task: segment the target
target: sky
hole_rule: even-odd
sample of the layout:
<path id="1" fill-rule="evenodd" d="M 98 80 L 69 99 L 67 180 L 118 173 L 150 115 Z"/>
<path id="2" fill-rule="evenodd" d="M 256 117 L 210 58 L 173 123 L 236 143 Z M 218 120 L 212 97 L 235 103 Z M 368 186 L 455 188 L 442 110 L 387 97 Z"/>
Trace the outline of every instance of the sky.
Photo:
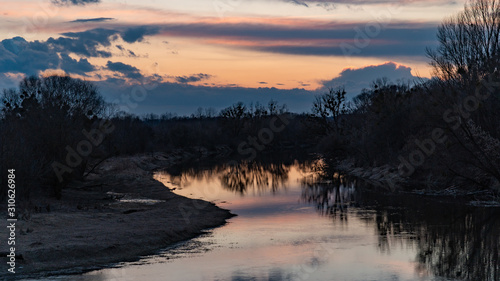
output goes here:
<path id="1" fill-rule="evenodd" d="M 345 87 L 351 99 L 377 78 L 387 77 L 392 81 L 410 81 L 433 76 L 425 50 L 437 47 L 436 30 L 441 21 L 463 9 L 465 1 L 431 0 L 168 0 L 0 0 L 0 88 L 16 87 L 21 79 L 28 75 L 66 74 L 95 83 L 106 100 L 116 104 L 120 110 L 136 114 L 172 112 L 181 115 L 190 115 L 199 107 L 211 107 L 218 110 L 239 101 L 265 104 L 272 99 L 285 104 L 293 112 L 305 112 L 309 110 L 315 95 L 325 92 L 328 87 Z"/>

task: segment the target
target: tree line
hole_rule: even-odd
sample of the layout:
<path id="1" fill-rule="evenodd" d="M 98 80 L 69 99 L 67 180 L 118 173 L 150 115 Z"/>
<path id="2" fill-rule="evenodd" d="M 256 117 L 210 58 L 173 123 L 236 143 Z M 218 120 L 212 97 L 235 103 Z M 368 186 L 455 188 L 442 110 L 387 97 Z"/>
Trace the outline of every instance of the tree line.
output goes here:
<path id="1" fill-rule="evenodd" d="M 256 138 L 255 149 L 264 150 L 274 150 L 297 145 L 297 140 L 313 142 L 307 134 L 305 119 L 298 115 L 289 113 L 286 107 L 271 99 L 266 106 L 258 103 L 247 105 L 240 102 L 223 109 L 218 113 L 213 109 L 199 109 L 190 116 L 180 117 L 167 113 L 161 115 L 149 114 L 141 117 L 123 112 L 115 112 L 113 105 L 107 104 L 92 83 L 64 76 L 33 77 L 24 78 L 17 89 L 4 90 L 1 98 L 0 125 L 1 139 L 0 170 L 5 171 L 9 169 L 16 169 L 19 181 L 17 192 L 23 197 L 37 196 L 49 194 L 60 198 L 63 188 L 69 183 L 76 180 L 82 181 L 99 163 L 112 156 L 129 155 L 159 151 L 169 152 L 179 149 L 189 149 L 200 147 L 213 151 L 223 146 L 237 153 L 238 147 L 249 139 Z M 264 145 L 258 141 L 262 128 L 278 125 L 282 128 L 279 134 L 273 134 L 272 141 L 267 142 L 267 134 Z M 286 126 L 276 121 L 280 119 L 286 120 Z"/>
<path id="2" fill-rule="evenodd" d="M 288 112 L 286 106 L 272 100 L 266 105 L 236 103 L 218 112 L 211 108 L 200 108 L 189 117 L 177 117 L 171 114 L 138 116 L 113 111 L 113 106 L 106 103 L 93 84 L 82 80 L 59 76 L 39 77 L 27 77 L 21 81 L 18 89 L 4 90 L 1 98 L 0 125 L 0 170 L 16 169 L 20 180 L 18 192 L 26 197 L 48 194 L 60 197 L 63 187 L 73 180 L 82 180 L 101 161 L 111 156 L 202 147 L 214 150 L 224 145 L 241 154 L 247 152 L 253 156 L 256 152 L 308 147 L 314 152 L 321 153 L 334 163 L 348 159 L 359 167 L 372 167 L 389 166 L 415 186 L 437 189 L 453 186 L 464 188 L 490 190 L 498 194 L 500 187 L 500 120 L 497 115 L 500 110 L 500 74 L 497 68 L 500 61 L 500 4 L 492 1 L 475 0 L 469 2 L 462 12 L 444 21 L 438 28 L 438 47 L 427 51 L 435 72 L 433 79 L 411 83 L 393 83 L 387 78 L 378 79 L 351 100 L 346 99 L 347 92 L 342 88 L 333 88 L 316 97 L 309 114 L 296 114 Z"/>

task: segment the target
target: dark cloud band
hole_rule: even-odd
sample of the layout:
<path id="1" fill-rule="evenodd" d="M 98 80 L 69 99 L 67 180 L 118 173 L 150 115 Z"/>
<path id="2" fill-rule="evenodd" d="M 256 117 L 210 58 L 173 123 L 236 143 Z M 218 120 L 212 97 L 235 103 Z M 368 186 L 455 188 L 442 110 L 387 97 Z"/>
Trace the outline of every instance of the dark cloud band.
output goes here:
<path id="1" fill-rule="evenodd" d="M 80 23 L 97 22 L 102 22 L 107 21 L 114 20 L 114 18 L 109 18 L 102 17 L 98 18 L 94 18 L 84 19 L 79 19 L 71 21 L 69 22 L 74 23 Z"/>
<path id="2" fill-rule="evenodd" d="M 101 1 L 99 0 L 52 0 L 52 3 L 56 5 L 82 5 L 100 3 Z"/>
<path id="3" fill-rule="evenodd" d="M 112 53 L 108 50 L 117 39 L 126 37 L 128 43 L 134 43 L 143 40 L 146 35 L 154 34 L 156 29 L 149 27 L 131 27 L 133 28 L 111 29 L 106 29 L 102 28 L 89 30 L 81 32 L 71 32 L 63 33 L 61 37 L 55 38 L 51 37 L 45 41 L 28 41 L 21 37 L 6 39 L 0 42 L 0 73 L 4 73 L 11 72 L 32 75 L 47 69 L 61 69 L 69 73 L 85 75 L 89 72 L 96 70 L 96 67 L 89 63 L 88 58 L 95 57 L 108 58 L 112 57 Z M 124 76 L 137 79 L 142 77 L 138 71 L 129 71 Z M 83 58 L 75 59 L 70 57 L 70 54 L 75 54 Z M 135 56 L 134 52 L 128 51 L 129 56 Z"/>
<path id="4" fill-rule="evenodd" d="M 201 73 L 197 74 L 196 74 L 188 76 L 177 76 L 176 75 L 175 80 L 180 83 L 185 83 L 198 82 L 202 80 L 208 79 L 212 77 L 212 75 Z"/>

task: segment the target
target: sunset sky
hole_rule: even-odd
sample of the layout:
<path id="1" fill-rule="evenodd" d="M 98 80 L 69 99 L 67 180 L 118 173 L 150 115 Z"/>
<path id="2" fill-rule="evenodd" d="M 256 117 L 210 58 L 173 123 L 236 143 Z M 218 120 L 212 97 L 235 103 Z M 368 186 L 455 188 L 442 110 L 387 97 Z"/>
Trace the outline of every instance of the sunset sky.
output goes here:
<path id="1" fill-rule="evenodd" d="M 418 77 L 431 77 L 431 69 L 424 48 L 436 46 L 436 28 L 443 19 L 463 9 L 464 1 L 432 0 L 246 0 L 54 0 L 1 0 L 0 19 L 0 88 L 14 87 L 24 75 L 64 72 L 72 76 L 95 82 L 107 100 L 121 105 L 122 110 L 138 114 L 172 112 L 182 115 L 193 113 L 198 106 L 220 109 L 238 101 L 267 103 L 271 98 L 287 104 L 290 110 L 298 112 L 307 111 L 315 94 L 320 93 L 327 87 L 345 86 L 351 98 L 376 78 L 387 76 L 393 81 Z M 142 97 L 131 105 L 122 97 L 139 92 Z"/>

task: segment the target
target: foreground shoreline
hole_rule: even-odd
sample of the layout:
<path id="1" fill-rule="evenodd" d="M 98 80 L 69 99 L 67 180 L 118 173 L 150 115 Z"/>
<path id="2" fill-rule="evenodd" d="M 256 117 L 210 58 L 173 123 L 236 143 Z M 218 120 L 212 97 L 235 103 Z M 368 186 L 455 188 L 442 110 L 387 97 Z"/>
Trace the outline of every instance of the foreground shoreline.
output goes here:
<path id="1" fill-rule="evenodd" d="M 64 274 L 76 274 L 107 267 L 120 262 L 137 260 L 142 256 L 153 254 L 175 243 L 196 237 L 208 229 L 224 225 L 233 214 L 206 201 L 191 199 L 175 194 L 162 184 L 152 178 L 152 174 L 155 169 L 169 166 L 181 158 L 171 159 L 166 154 L 154 154 L 113 158 L 105 161 L 89 176 L 87 181 L 75 184 L 63 191 L 63 200 L 58 201 L 48 197 L 37 203 L 36 212 L 26 211 L 18 221 L 16 231 L 16 274 L 8 272 L 7 258 L 3 253 L 7 251 L 7 243 L 0 248 L 2 253 L 0 279 L 5 280 L 14 280 Z M 1 241 L 7 241 L 7 231 L 2 231 L 0 235 Z"/>

